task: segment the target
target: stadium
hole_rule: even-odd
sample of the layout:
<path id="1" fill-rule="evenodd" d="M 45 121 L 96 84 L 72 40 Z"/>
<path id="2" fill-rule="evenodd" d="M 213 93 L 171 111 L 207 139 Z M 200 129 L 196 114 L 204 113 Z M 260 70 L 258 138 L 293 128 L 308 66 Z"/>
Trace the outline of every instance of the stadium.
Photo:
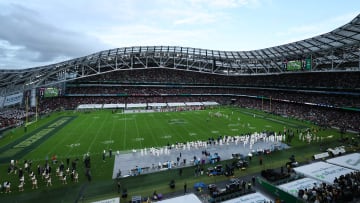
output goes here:
<path id="1" fill-rule="evenodd" d="M 291 43 L 252 51 L 223 51 L 174 46 L 140 46 L 111 49 L 78 58 L 44 66 L 25 69 L 0 70 L 0 127 L 1 131 L 0 148 L 0 180 L 2 187 L 0 196 L 1 202 L 136 202 L 161 200 L 172 202 L 246 202 L 246 198 L 264 202 L 326 202 L 330 197 L 332 202 L 359 202 L 359 184 L 360 98 L 360 14 L 348 23 L 327 33 Z M 335 172 L 340 172 L 339 176 L 324 177 Z M 193 187 L 197 182 L 207 186 L 200 185 Z"/>

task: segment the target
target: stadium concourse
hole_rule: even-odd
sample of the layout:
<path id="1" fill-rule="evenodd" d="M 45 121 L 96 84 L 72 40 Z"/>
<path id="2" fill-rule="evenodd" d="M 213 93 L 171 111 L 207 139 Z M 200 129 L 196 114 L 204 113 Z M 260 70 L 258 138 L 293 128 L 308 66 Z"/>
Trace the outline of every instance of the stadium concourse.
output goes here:
<path id="1" fill-rule="evenodd" d="M 270 153 L 275 150 L 280 150 L 288 148 L 288 146 L 280 141 L 285 140 L 285 136 L 276 134 L 254 133 L 249 135 L 229 137 L 225 136 L 219 136 L 216 140 L 209 138 L 209 141 L 195 141 L 184 143 L 179 143 L 173 144 L 159 148 L 148 148 L 133 150 L 129 152 L 122 153 L 118 151 L 115 157 L 113 175 L 112 174 L 113 179 L 121 177 L 125 177 L 139 175 L 145 173 L 151 173 L 166 170 L 170 170 L 174 168 L 178 168 L 190 166 L 199 166 L 198 170 L 194 171 L 195 175 L 202 175 L 210 171 L 204 169 L 202 165 L 210 163 L 215 165 L 221 160 L 227 160 L 235 158 L 250 158 L 255 155 L 259 155 L 259 159 L 261 159 L 261 154 Z"/>

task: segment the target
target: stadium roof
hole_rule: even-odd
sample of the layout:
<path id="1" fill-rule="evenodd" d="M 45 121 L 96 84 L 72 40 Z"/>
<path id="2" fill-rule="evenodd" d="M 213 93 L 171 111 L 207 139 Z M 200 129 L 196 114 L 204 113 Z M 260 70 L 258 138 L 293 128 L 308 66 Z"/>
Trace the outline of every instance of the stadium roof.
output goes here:
<path id="1" fill-rule="evenodd" d="M 270 74 L 287 72 L 286 66 L 289 61 L 300 60 L 303 67 L 306 60 L 311 61 L 311 71 L 348 70 L 346 71 L 360 70 L 360 14 L 350 22 L 328 33 L 303 40 L 273 47 L 256 50 L 246 51 L 223 51 L 173 46 L 144 46 L 119 48 L 103 51 L 86 56 L 45 66 L 24 69 L 0 70 L 0 95 L 6 95 L 42 86 L 47 86 L 66 81 L 75 79 L 113 71 L 159 67 L 226 75 Z"/>

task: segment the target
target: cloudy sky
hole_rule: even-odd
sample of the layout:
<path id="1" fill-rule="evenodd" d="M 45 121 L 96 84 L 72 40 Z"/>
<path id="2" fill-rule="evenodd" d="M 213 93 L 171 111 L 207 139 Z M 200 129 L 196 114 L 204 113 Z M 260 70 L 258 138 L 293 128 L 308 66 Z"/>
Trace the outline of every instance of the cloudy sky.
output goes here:
<path id="1" fill-rule="evenodd" d="M 352 20 L 356 15 L 360 14 L 360 4 L 358 0 L 303 0 L 299 1 L 289 0 L 70 0 L 0 0 L 0 69 L 10 69 L 27 68 L 50 64 L 108 49 L 132 46 L 161 45 L 181 46 L 229 51 L 243 51 L 269 47 L 283 44 L 307 38 L 328 32 Z"/>

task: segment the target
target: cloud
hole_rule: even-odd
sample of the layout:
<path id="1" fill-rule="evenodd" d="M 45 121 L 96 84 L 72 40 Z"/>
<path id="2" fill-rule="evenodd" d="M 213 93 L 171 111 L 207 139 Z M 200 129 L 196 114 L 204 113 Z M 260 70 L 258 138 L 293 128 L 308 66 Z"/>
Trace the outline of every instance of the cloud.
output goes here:
<path id="1" fill-rule="evenodd" d="M 259 0 L 188 0 L 192 6 L 205 6 L 209 8 L 217 9 L 236 8 L 245 6 L 249 6 L 251 7 L 255 6 L 259 6 L 260 4 Z"/>
<path id="2" fill-rule="evenodd" d="M 167 18 L 163 20 L 169 20 L 172 24 L 177 26 L 182 25 L 207 25 L 215 23 L 221 23 L 229 20 L 234 13 L 235 12 L 240 12 L 239 8 L 244 7 L 256 7 L 260 5 L 259 0 L 184 0 L 182 1 L 160 0 L 155 1 L 154 9 L 146 12 L 150 13 L 149 18 L 159 17 L 163 18 L 165 16 Z"/>
<path id="3" fill-rule="evenodd" d="M 60 58 L 72 58 L 82 56 L 97 51 L 105 49 L 107 46 L 98 39 L 80 32 L 69 31 L 43 22 L 40 15 L 36 12 L 23 6 L 13 4 L 7 7 L 6 12 L 0 12 L 0 39 L 2 42 L 0 47 L 2 54 L 10 58 L 5 60 L 13 59 L 14 60 L 19 59 L 23 61 L 29 61 L 29 64 L 41 64 L 44 62 L 53 62 Z M 0 59 L 0 64 L 4 64 L 4 58 Z M 8 67 L 0 67 L 4 69 Z M 28 64 L 22 64 L 26 66 Z"/>
<path id="4" fill-rule="evenodd" d="M 335 29 L 345 24 L 350 22 L 358 13 L 354 13 L 349 13 L 343 14 L 329 18 L 324 18 L 324 20 L 322 21 L 317 22 L 313 22 L 310 24 L 297 25 L 290 27 L 284 31 L 280 32 L 276 32 L 275 36 L 283 39 L 279 42 L 279 45 L 293 42 L 302 40 L 323 34 L 330 32 Z"/>
<path id="5" fill-rule="evenodd" d="M 175 25 L 192 24 L 207 24 L 212 23 L 217 21 L 217 15 L 206 13 L 194 13 L 193 15 L 185 17 L 185 18 L 175 20 L 174 23 Z"/>
<path id="6" fill-rule="evenodd" d="M 92 34 L 106 43 L 114 47 L 142 46 L 154 46 L 158 45 L 175 46 L 190 46 L 201 40 L 208 37 L 203 34 L 211 32 L 208 30 L 199 29 L 187 30 L 157 27 L 152 25 L 134 24 L 135 25 L 121 26 L 115 26 L 108 28 L 106 34 L 100 30 L 93 32 Z"/>
<path id="7" fill-rule="evenodd" d="M 260 4 L 261 3 L 257 0 L 211 0 L 210 3 L 211 6 L 219 8 L 235 8 L 245 6 L 259 6 Z"/>
<path id="8" fill-rule="evenodd" d="M 342 25 L 348 23 L 352 20 L 358 15 L 360 14 L 357 12 L 349 12 L 351 13 L 347 13 L 340 15 L 336 16 L 330 19 L 331 22 Z"/>
<path id="9" fill-rule="evenodd" d="M 291 27 L 284 31 L 278 32 L 275 34 L 278 36 L 290 36 L 299 35 L 299 34 L 303 35 L 308 34 L 306 35 L 314 36 L 314 33 L 318 33 L 321 34 L 324 29 L 322 27 L 324 26 L 319 24 L 318 25 L 312 24 L 310 25 L 302 25 L 296 26 Z"/>

